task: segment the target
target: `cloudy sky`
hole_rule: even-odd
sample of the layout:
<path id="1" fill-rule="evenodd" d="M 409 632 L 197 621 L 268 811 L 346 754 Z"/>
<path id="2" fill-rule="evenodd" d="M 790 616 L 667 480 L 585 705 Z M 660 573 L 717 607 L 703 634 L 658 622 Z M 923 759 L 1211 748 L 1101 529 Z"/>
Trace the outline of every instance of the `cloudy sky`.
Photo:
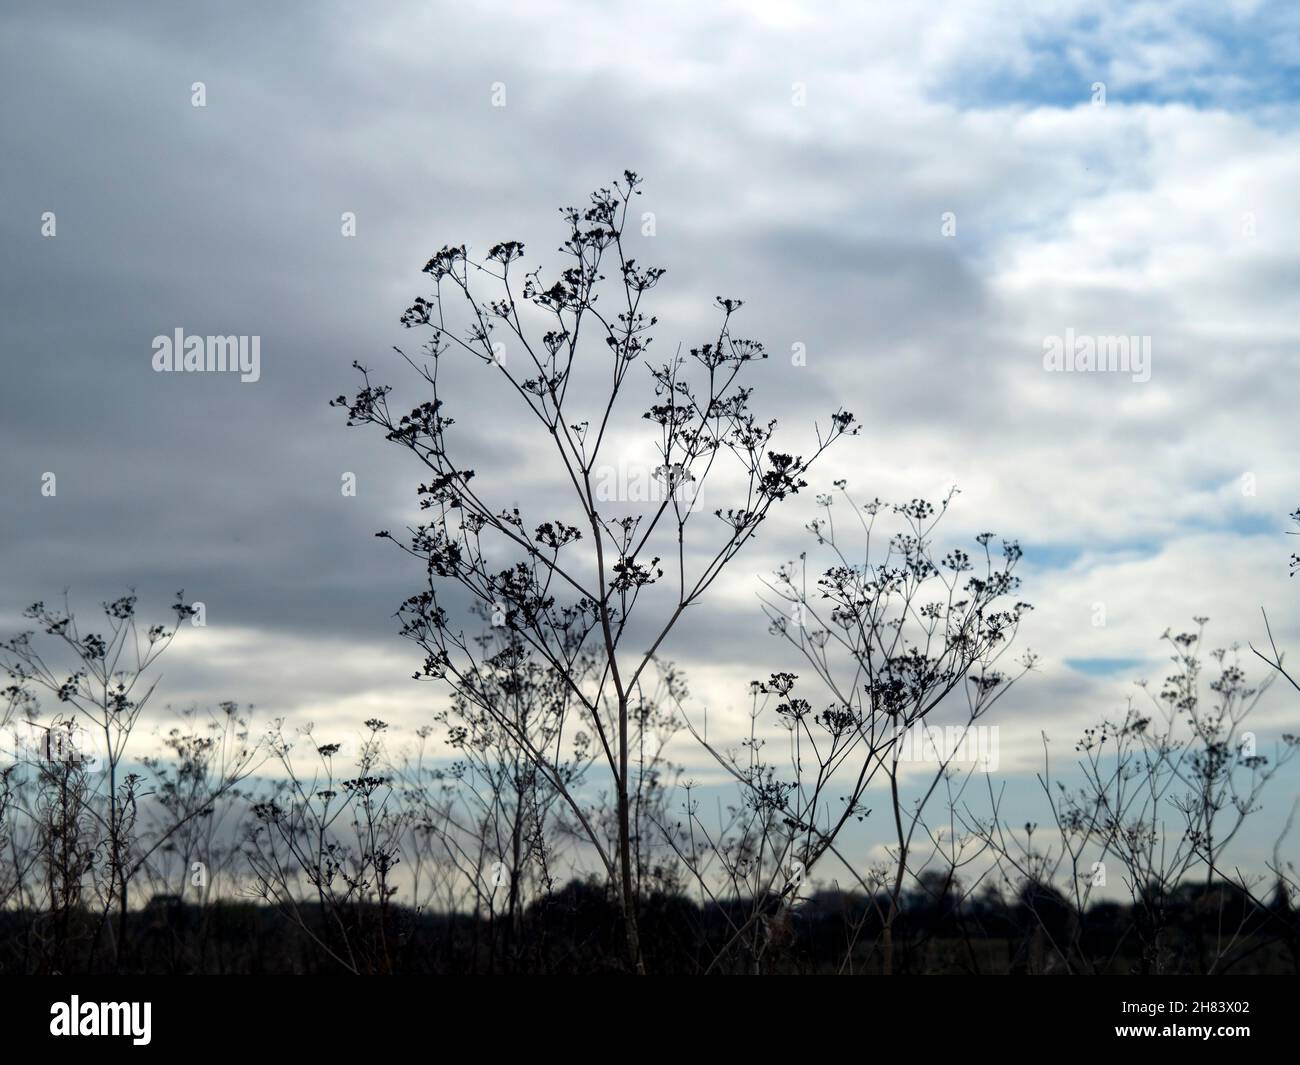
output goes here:
<path id="1" fill-rule="evenodd" d="M 418 661 L 390 617 L 421 576 L 372 532 L 413 522 L 419 472 L 370 433 L 346 429 L 327 399 L 353 387 L 354 358 L 400 382 L 401 310 L 427 290 L 418 268 L 442 244 L 522 239 L 541 263 L 563 236 L 555 210 L 632 167 L 646 178 L 643 208 L 656 216 L 642 256 L 669 269 L 653 300 L 660 352 L 707 338 L 716 294 L 746 298 L 741 329 L 774 353 L 754 374 L 755 403 L 806 449 L 814 421 L 843 403 L 865 428 L 826 459 L 814 489 L 843 476 L 860 495 L 902 500 L 962 488 L 946 528 L 955 543 L 987 528 L 1023 542 L 1025 597 L 1037 606 L 1019 638 L 1041 661 L 1001 710 L 1003 771 L 1033 771 L 1045 731 L 1064 757 L 1083 725 L 1122 708 L 1136 678 L 1165 676 L 1159 634 L 1204 614 L 1213 645 L 1261 640 L 1263 606 L 1282 645 L 1300 648 L 1300 591 L 1287 577 L 1289 515 L 1300 503 L 1294 447 L 1300 342 L 1300 17 L 1293 8 L 1248 3 L 1162 4 L 538 3 L 5 5 L 0 48 L 3 343 L 0 621 L 15 630 L 22 605 L 68 592 L 85 609 L 131 586 L 161 619 L 176 588 L 206 603 L 208 627 L 186 631 L 168 655 L 161 697 L 177 707 L 237 698 L 264 713 L 343 732 L 376 714 L 407 730 L 429 719 L 439 695 L 408 680 Z M 805 546 L 812 495 L 797 497 L 668 644 L 717 730 L 740 723 L 749 680 L 783 664 L 756 605 L 757 577 Z M 483 374 L 464 374 L 454 402 L 469 463 L 504 481 L 525 509 L 551 490 L 531 439 Z M 261 336 L 261 378 L 152 372 L 152 338 L 175 331 Z M 1045 341 L 1065 334 L 1150 338 L 1150 376 L 1046 372 Z M 1296 702 L 1275 691 L 1259 712 L 1262 737 L 1294 721 Z M 1298 784 L 1289 776 L 1267 804 L 1275 831 Z M 347 472 L 358 479 L 355 499 L 339 492 Z"/>

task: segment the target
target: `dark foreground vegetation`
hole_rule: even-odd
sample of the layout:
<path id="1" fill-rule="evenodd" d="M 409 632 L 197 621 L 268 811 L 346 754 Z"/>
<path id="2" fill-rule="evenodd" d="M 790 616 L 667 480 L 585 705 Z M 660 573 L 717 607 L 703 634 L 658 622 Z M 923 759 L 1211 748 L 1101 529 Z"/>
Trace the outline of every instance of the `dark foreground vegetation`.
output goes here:
<path id="1" fill-rule="evenodd" d="M 326 975 L 344 972 L 325 944 L 350 956 L 361 973 L 423 975 L 581 975 L 625 972 L 619 902 L 598 884 L 573 881 L 548 899 L 528 906 L 516 928 L 503 920 L 471 915 L 433 914 L 400 907 L 358 907 L 341 925 L 318 906 L 304 904 L 300 926 L 270 907 L 252 902 L 187 903 L 174 896 L 157 896 L 126 919 L 129 953 L 117 960 L 107 943 L 95 944 L 96 916 L 81 910 L 56 934 L 49 916 L 12 911 L 0 915 L 0 974 L 84 973 Z M 1169 915 L 1156 959 L 1144 948 L 1141 909 L 1115 903 L 1095 903 L 1080 920 L 1067 901 L 1051 888 L 1028 886 L 1010 900 L 991 890 L 961 904 L 912 891 L 894 928 L 894 972 L 901 974 L 1300 974 L 1300 922 L 1282 893 L 1263 909 L 1231 884 L 1192 885 L 1168 900 Z M 810 897 L 783 922 L 764 925 L 758 963 L 750 950 L 728 950 L 728 944 L 753 908 L 752 899 L 705 909 L 682 897 L 654 896 L 641 901 L 646 970 L 663 975 L 734 974 L 880 974 L 883 900 L 826 890 Z M 1222 951 L 1224 929 L 1231 929 L 1231 947 Z"/>

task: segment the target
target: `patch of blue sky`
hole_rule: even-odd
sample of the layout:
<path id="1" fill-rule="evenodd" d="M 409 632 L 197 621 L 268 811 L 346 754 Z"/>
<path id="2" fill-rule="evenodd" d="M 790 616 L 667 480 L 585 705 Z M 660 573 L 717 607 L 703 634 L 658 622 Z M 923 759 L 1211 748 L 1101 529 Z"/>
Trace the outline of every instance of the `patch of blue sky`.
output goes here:
<path id="1" fill-rule="evenodd" d="M 1064 661 L 1069 668 L 1092 677 L 1106 677 L 1136 670 L 1143 665 L 1145 660 L 1137 658 L 1111 657 L 1093 657 L 1089 658 L 1071 658 Z"/>
<path id="2" fill-rule="evenodd" d="M 1184 525 L 1187 530 L 1197 532 L 1227 532 L 1240 536 L 1278 538 L 1289 529 L 1290 523 L 1287 514 L 1253 513 L 1229 513 L 1217 518 L 1213 515 L 1189 518 Z"/>
<path id="3" fill-rule="evenodd" d="M 1130 541 L 1119 540 L 1109 544 L 1066 542 L 1047 542 L 1037 543 L 1021 541 L 1024 557 L 1020 568 L 1033 571 L 1064 570 L 1077 566 L 1087 558 L 1095 563 L 1107 561 L 1138 560 L 1152 558 L 1159 554 L 1164 546 L 1158 541 L 1145 539 Z"/>
<path id="4" fill-rule="evenodd" d="M 984 53 L 957 70 L 947 69 L 943 82 L 932 86 L 930 94 L 968 108 L 1013 106 L 1069 108 L 1092 103 L 1095 83 L 1104 83 L 1107 104 L 1180 104 L 1198 109 L 1267 110 L 1297 119 L 1300 100 L 1300 8 L 1264 4 L 1249 12 L 1234 12 L 1220 4 L 1172 11 L 1160 21 L 1086 14 L 1027 31 L 1024 38 L 1026 49 L 1013 64 L 997 62 Z"/>

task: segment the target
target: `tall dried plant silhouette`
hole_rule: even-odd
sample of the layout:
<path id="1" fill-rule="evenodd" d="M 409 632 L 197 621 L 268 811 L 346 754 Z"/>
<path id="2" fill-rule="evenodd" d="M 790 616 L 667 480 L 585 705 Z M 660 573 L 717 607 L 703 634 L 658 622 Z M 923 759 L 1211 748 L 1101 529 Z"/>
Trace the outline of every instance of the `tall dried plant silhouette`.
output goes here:
<path id="1" fill-rule="evenodd" d="M 279 722 L 267 740 L 281 771 L 269 794 L 262 794 L 251 810 L 256 821 L 248 833 L 246 851 L 259 896 L 275 905 L 329 956 L 354 975 L 392 973 L 398 942 L 392 919 L 392 901 L 398 890 L 395 878 L 412 809 L 403 803 L 387 765 L 383 736 L 389 725 L 376 718 L 365 722 L 366 734 L 354 755 L 343 754 L 341 743 L 317 741 L 312 727 L 304 727 L 299 740 L 288 738 Z M 307 898 L 316 904 L 314 912 L 307 911 Z"/>
<path id="2" fill-rule="evenodd" d="M 974 728 L 1033 661 L 1029 659 L 1010 674 L 999 669 L 1028 605 L 1013 598 L 1020 585 L 1014 571 L 1022 552 L 1014 541 L 992 548 L 993 534 L 979 534 L 977 559 L 958 547 L 936 558 L 935 531 L 953 495 L 937 507 L 920 499 L 892 507 L 875 500 L 860 506 L 838 481 L 837 496 L 818 496 L 821 515 L 810 523 L 817 561 L 811 573 L 807 551 L 766 582 L 762 602 L 773 633 L 799 652 L 813 676 L 811 681 L 783 671 L 755 683 L 751 730 L 741 752 L 725 752 L 696 735 L 741 788 L 744 810 L 723 835 L 722 864 L 753 901 L 749 917 L 737 927 L 729 945 L 747 940 L 756 962 L 775 931 L 781 933 L 806 877 L 829 855 L 880 907 L 882 969 L 893 969 L 893 933 L 908 873 L 920 873 L 918 833 L 930 847 L 929 858 L 950 856 L 953 867 L 972 860 L 927 831 L 921 815 Z M 846 826 L 868 818 L 867 791 L 878 782 L 888 785 L 887 817 L 893 840 L 889 867 L 862 871 L 835 847 Z M 954 700 L 962 709 L 946 733 L 954 743 L 933 745 L 916 802 L 905 803 L 905 777 L 924 748 L 909 732 L 925 729 L 931 715 Z M 767 732 L 777 726 L 782 755 L 769 757 Z M 883 514 L 899 524 L 891 533 L 877 528 Z"/>
<path id="3" fill-rule="evenodd" d="M 5 769 L 4 791 L 12 872 L 5 885 L 7 898 L 51 917 L 58 931 L 50 939 L 49 964 L 65 968 L 72 960 L 73 939 L 85 938 L 91 966 L 106 933 L 115 969 L 128 961 L 127 925 L 132 883 L 142 875 L 153 875 L 170 847 L 187 836 L 193 845 L 198 827 L 253 769 L 255 754 L 242 727 L 219 729 L 219 735 L 174 731 L 168 742 L 181 761 L 169 768 L 147 758 L 132 766 L 129 743 L 156 688 L 155 664 L 177 636 L 177 628 L 138 624 L 134 593 L 103 604 L 104 630 L 84 632 L 70 606 L 56 610 L 39 601 L 24 612 L 40 628 L 0 643 L 0 661 L 8 675 L 6 724 L 13 741 L 14 762 Z M 42 721 L 38 691 L 55 698 L 61 710 Z M 179 593 L 173 607 L 179 623 L 195 613 Z M 90 929 L 79 928 L 79 916 L 87 903 L 98 913 Z M 22 708 L 22 723 L 15 720 L 15 709 Z"/>
<path id="4" fill-rule="evenodd" d="M 1296 753 L 1300 738 L 1284 733 L 1267 754 L 1246 725 L 1274 678 L 1251 684 L 1235 647 L 1204 650 L 1205 618 L 1196 618 L 1196 631 L 1163 634 L 1173 668 L 1158 689 L 1139 681 L 1142 697 L 1130 700 L 1123 714 L 1086 729 L 1078 743 L 1077 786 L 1053 777 L 1050 759 L 1038 778 L 1052 819 L 1042 829 L 1030 822 L 1020 832 L 997 817 L 998 800 L 993 797 L 994 818 L 969 817 L 965 822 L 991 846 L 1004 870 L 1033 889 L 1024 897 L 1052 954 L 1068 972 L 1105 972 L 1113 958 L 1088 953 L 1084 945 L 1094 892 L 1117 872 L 1132 902 L 1132 931 L 1141 944 L 1140 972 L 1195 971 L 1211 974 L 1229 963 L 1248 923 L 1268 919 L 1268 908 L 1254 896 L 1259 880 L 1226 863 L 1224 855 L 1259 805 L 1265 786 Z M 1174 916 L 1189 896 L 1214 920 L 1212 937 L 1198 924 L 1193 937 L 1173 936 Z M 1042 886 L 1059 883 L 1063 891 L 1044 891 Z M 1052 920 L 1062 910 L 1069 915 L 1066 921 Z M 1207 658 L 1214 672 L 1206 677 Z"/>
<path id="5" fill-rule="evenodd" d="M 508 948 L 517 964 L 526 906 L 554 889 L 565 834 L 560 794 L 527 751 L 552 749 L 566 720 L 575 715 L 572 686 L 554 667 L 530 657 L 517 633 L 503 625 L 493 626 L 487 625 L 477 640 L 483 660 L 477 702 L 458 690 L 434 717 L 455 757 L 448 766 L 443 760 L 427 761 L 426 743 L 433 729 L 421 728 L 419 749 L 401 760 L 398 771 L 407 799 L 419 810 L 411 828 L 414 851 L 431 871 L 450 866 L 457 882 L 468 886 L 470 912 L 487 917 L 491 934 L 499 917 L 506 923 Z M 577 734 L 568 751 L 558 750 L 552 766 L 567 790 L 579 790 L 594 756 L 588 736 Z M 489 958 L 495 960 L 496 936 L 489 934 Z M 499 722 L 503 715 L 511 720 L 508 729 Z M 495 712 L 483 710 L 483 703 L 493 705 Z"/>
<path id="6" fill-rule="evenodd" d="M 665 271 L 639 264 L 628 228 L 629 209 L 642 182 L 627 171 L 622 180 L 593 193 L 586 209 L 565 208 L 564 266 L 554 278 L 522 269 L 523 243 L 505 240 L 476 260 L 463 245 L 445 246 L 424 266 L 434 290 L 415 300 L 401 321 L 433 334 L 419 354 L 402 354 L 430 396 L 404 414 L 390 410 L 390 386 L 372 383 L 370 371 L 357 364 L 364 384 L 352 399 L 337 397 L 351 424 L 374 424 L 429 471 L 418 493 L 428 519 L 399 538 L 383 532 L 425 565 L 428 587 L 405 601 L 401 631 L 426 651 L 423 676 L 443 683 L 491 717 L 515 741 L 563 801 L 620 895 L 629 967 L 644 969 L 638 935 L 632 804 L 637 788 L 631 751 L 636 687 L 678 621 L 705 593 L 766 520 L 773 506 L 801 490 L 808 469 L 836 438 L 855 431 L 853 415 L 837 409 L 807 458 L 773 449 L 775 422 L 756 418 L 741 374 L 766 355 L 761 344 L 733 334 L 739 300 L 718 298 L 720 321 L 711 338 L 648 369 L 648 406 L 627 410 L 628 392 L 646 392 L 631 375 L 647 355 L 657 320 L 644 305 Z M 447 363 L 455 356 L 484 366 L 537 430 L 535 439 L 509 438 L 532 461 L 550 455 L 553 511 L 534 519 L 481 493 L 474 471 L 455 456 L 456 435 L 446 396 Z M 543 747 L 496 701 L 489 675 L 525 659 L 557 672 L 573 698 L 554 724 L 554 736 Z M 613 848 L 593 821 L 591 804 L 564 777 L 580 734 L 587 736 L 616 801 L 618 830 Z M 459 619 L 465 598 L 490 608 L 518 640 L 492 658 L 485 656 Z M 601 497 L 611 469 L 652 469 L 662 490 L 648 508 Z M 733 481 L 726 506 L 713 507 L 714 535 L 692 523 L 705 483 L 724 460 Z M 480 385 L 478 409 L 499 409 Z M 632 427 L 645 421 L 650 431 L 638 436 Z"/>

